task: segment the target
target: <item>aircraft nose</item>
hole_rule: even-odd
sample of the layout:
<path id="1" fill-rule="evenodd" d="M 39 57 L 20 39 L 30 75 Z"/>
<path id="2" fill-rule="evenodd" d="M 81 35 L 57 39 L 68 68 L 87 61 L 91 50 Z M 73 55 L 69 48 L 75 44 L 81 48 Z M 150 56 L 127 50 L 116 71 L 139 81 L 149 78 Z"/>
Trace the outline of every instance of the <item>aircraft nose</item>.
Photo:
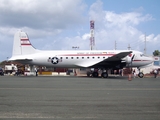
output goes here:
<path id="1" fill-rule="evenodd" d="M 150 63 L 154 62 L 154 58 L 153 57 L 149 57 L 148 59 Z"/>

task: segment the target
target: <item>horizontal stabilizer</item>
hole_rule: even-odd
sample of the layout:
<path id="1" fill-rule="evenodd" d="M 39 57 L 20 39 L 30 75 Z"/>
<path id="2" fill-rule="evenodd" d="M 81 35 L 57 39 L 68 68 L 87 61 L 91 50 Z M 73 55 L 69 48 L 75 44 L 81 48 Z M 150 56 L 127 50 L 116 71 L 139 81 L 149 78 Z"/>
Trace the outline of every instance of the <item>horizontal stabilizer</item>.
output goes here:
<path id="1" fill-rule="evenodd" d="M 23 56 L 15 56 L 13 57 L 12 57 L 8 60 L 11 61 L 32 61 L 34 59 Z"/>

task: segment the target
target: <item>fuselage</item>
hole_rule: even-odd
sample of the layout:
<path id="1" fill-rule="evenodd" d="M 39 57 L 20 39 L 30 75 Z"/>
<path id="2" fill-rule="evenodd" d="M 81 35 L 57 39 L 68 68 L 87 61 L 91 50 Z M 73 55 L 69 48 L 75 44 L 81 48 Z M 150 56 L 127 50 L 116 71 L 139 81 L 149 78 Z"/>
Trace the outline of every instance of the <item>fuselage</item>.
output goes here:
<path id="1" fill-rule="evenodd" d="M 139 51 L 123 50 L 74 50 L 66 51 L 68 50 L 58 51 L 54 51 L 56 50 L 51 51 L 39 50 L 35 49 L 32 45 L 27 34 L 25 32 L 19 31 L 15 33 L 14 38 L 14 42 L 13 46 L 12 57 L 8 60 L 12 61 L 16 61 L 20 62 L 24 64 L 35 65 L 41 66 L 60 67 L 80 68 L 82 67 L 87 68 L 91 67 L 96 68 L 121 68 L 129 66 L 138 67 L 144 66 L 149 64 L 153 62 L 152 58 L 145 56 L 140 52 Z"/>
<path id="2" fill-rule="evenodd" d="M 72 68 L 79 67 L 90 67 L 95 64 L 100 62 L 121 52 L 124 52 L 128 50 L 125 50 L 88 50 L 78 51 L 80 50 L 70 51 L 43 51 L 39 50 L 38 52 L 31 54 L 26 55 L 16 56 L 16 59 L 29 59 L 29 58 L 33 60 L 29 61 L 20 61 L 27 64 L 29 64 L 43 66 L 62 67 L 68 67 Z M 153 62 L 153 59 L 150 57 L 145 56 L 145 55 L 138 51 L 132 51 L 131 55 L 129 55 L 122 59 L 122 61 L 126 62 L 126 66 L 139 67 L 147 65 Z M 134 57 L 131 64 L 130 60 L 128 63 L 126 60 L 127 59 L 131 59 L 133 56 L 134 54 Z M 110 61 L 113 62 L 115 61 Z"/>

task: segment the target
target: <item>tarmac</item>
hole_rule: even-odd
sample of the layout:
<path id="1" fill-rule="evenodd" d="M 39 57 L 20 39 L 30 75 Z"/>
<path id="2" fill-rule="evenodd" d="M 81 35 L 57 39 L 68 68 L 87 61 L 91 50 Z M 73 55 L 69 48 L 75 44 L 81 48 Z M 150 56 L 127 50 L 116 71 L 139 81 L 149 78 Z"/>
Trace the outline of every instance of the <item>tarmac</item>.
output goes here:
<path id="1" fill-rule="evenodd" d="M 160 120 L 160 79 L 151 77 L 147 78 L 133 78 L 130 82 L 127 77 L 119 77 L 99 78 L 72 76 L 13 76 L 0 76 L 0 119 L 6 120 L 8 119 L 17 120 L 15 119 L 27 120 L 25 119 L 32 120 L 42 119 L 53 120 Z"/>

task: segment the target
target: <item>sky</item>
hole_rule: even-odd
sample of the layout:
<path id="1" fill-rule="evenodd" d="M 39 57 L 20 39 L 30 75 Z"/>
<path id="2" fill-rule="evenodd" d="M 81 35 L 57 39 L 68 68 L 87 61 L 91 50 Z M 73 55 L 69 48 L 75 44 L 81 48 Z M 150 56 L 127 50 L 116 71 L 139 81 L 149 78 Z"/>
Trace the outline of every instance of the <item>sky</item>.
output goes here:
<path id="1" fill-rule="evenodd" d="M 78 47 L 77 51 L 78 50 L 90 50 L 90 21 L 93 20 L 95 21 L 95 27 L 94 31 L 95 41 L 95 45 L 94 49 L 99 50 L 115 50 L 113 49 L 121 50 L 128 49 L 128 46 L 130 46 L 132 50 L 137 50 L 145 53 L 149 55 L 153 54 L 154 50 L 160 50 L 160 1 L 158 0 L 0 0 L 0 61 L 6 60 L 12 56 L 12 50 L 14 35 L 18 30 L 22 30 L 28 34 L 30 41 L 35 48 L 42 50 L 74 50 L 73 47 Z M 146 52 L 143 51 L 146 45 Z"/>

